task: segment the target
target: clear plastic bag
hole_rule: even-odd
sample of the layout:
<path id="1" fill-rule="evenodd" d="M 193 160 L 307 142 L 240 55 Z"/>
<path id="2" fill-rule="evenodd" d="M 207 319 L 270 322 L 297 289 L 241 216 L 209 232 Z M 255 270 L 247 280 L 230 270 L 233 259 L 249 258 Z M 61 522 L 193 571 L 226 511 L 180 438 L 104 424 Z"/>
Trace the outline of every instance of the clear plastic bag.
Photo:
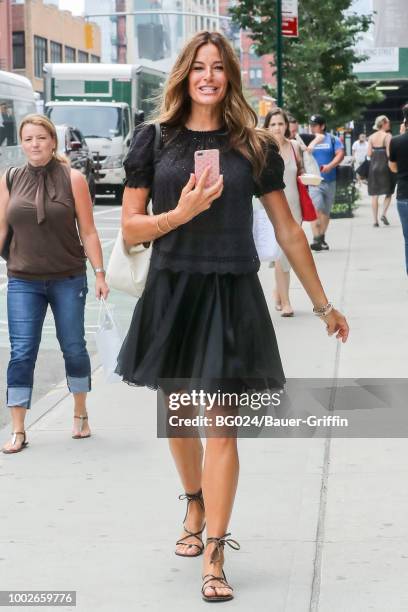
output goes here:
<path id="1" fill-rule="evenodd" d="M 105 380 L 109 383 L 121 382 L 122 379 L 115 371 L 117 364 L 117 358 L 123 342 L 123 338 L 115 321 L 113 315 L 112 310 L 102 297 L 100 300 L 100 307 L 98 319 L 98 325 L 96 333 L 96 342 L 99 358 L 104 372 Z"/>

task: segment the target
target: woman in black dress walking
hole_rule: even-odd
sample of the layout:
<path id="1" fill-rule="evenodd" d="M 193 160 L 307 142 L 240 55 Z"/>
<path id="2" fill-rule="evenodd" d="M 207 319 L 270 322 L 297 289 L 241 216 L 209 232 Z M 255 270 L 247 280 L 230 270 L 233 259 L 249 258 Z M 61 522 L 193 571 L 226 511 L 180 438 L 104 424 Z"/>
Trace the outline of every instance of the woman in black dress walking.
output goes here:
<path id="1" fill-rule="evenodd" d="M 373 227 L 379 227 L 378 217 L 379 209 L 379 195 L 385 195 L 384 199 L 383 212 L 381 216 L 381 220 L 384 225 L 390 225 L 386 215 L 391 202 L 392 196 L 395 189 L 396 181 L 395 177 L 388 167 L 389 150 L 389 146 L 392 136 L 390 132 L 390 121 L 385 115 L 377 116 L 373 128 L 377 131 L 369 137 L 367 155 L 370 159 L 368 179 L 368 194 L 372 197 Z"/>
<path id="2" fill-rule="evenodd" d="M 304 232 L 293 218 L 283 192 L 283 163 L 271 134 L 257 127 L 257 116 L 245 100 L 242 90 L 240 66 L 234 51 L 225 37 L 218 33 L 200 32 L 188 42 L 176 61 L 165 88 L 161 110 L 156 122 L 162 127 L 160 152 L 155 152 L 155 125 L 151 123 L 137 127 L 125 165 L 127 178 L 123 202 L 122 225 L 125 240 L 129 245 L 154 240 L 153 254 L 145 290 L 136 307 L 128 334 L 118 359 L 118 371 L 129 384 L 160 388 L 168 395 L 170 391 L 183 389 L 186 379 L 194 380 L 195 388 L 247 390 L 280 387 L 285 381 L 274 331 L 257 273 L 259 262 L 252 235 L 252 196 L 260 197 L 274 225 L 278 240 L 311 299 L 315 310 L 324 320 L 329 334 L 346 341 L 349 328 L 343 316 L 329 304 L 318 277 Z M 176 554 L 188 557 L 204 553 L 202 594 L 205 601 L 227 601 L 233 597 L 223 571 L 223 545 L 240 548 L 227 532 L 237 486 L 239 466 L 236 437 L 207 436 L 205 454 L 199 437 L 170 438 L 170 446 L 185 492 L 187 509 L 182 536 L 176 546 Z M 205 186 L 208 169 L 198 181 L 194 174 L 194 152 L 202 149 L 219 149 L 221 176 L 212 186 Z M 154 215 L 146 215 L 146 204 L 151 194 Z M 206 522 L 207 540 L 205 548 L 201 537 Z"/>

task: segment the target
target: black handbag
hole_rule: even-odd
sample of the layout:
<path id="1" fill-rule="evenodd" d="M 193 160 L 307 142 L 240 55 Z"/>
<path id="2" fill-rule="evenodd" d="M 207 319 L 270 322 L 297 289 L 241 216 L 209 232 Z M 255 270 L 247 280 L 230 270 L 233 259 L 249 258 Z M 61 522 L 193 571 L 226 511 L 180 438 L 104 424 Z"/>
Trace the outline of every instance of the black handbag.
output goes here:
<path id="1" fill-rule="evenodd" d="M 9 257 L 10 251 L 10 247 L 13 235 L 13 230 L 9 225 L 8 232 L 1 251 L 0 256 L 7 261 Z M 11 192 L 12 185 L 14 173 L 15 168 L 9 167 L 6 172 L 6 185 L 10 195 Z"/>
<path id="2" fill-rule="evenodd" d="M 368 179 L 370 163 L 370 160 L 366 159 L 365 159 L 356 170 L 356 173 L 360 178 L 365 180 Z"/>

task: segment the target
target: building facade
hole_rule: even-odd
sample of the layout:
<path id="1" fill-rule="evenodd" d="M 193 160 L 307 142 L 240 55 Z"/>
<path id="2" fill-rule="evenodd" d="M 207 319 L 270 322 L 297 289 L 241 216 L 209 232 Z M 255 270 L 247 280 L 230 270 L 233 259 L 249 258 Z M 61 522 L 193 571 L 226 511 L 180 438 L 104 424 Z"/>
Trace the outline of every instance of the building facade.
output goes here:
<path id="1" fill-rule="evenodd" d="M 0 3 L 0 70 L 7 71 L 12 71 L 12 17 L 11 0 L 1 0 Z"/>
<path id="2" fill-rule="evenodd" d="M 160 0 L 127 0 L 127 8 L 128 12 L 139 11 L 147 11 L 142 15 L 128 15 L 127 27 L 128 63 L 144 63 L 168 73 L 183 45 L 193 34 L 204 29 L 213 31 L 219 28 L 219 0 Z M 162 10 L 162 14 L 149 14 L 149 10 Z M 191 16 L 182 13 L 194 13 Z"/>
<path id="3" fill-rule="evenodd" d="M 25 2 L 14 2 L 12 6 L 13 56 L 13 71 L 30 79 L 34 89 L 42 95 L 44 90 L 43 77 L 43 65 L 47 62 L 55 63 L 60 62 L 99 62 L 101 57 L 101 40 L 99 27 L 93 23 L 88 23 L 81 17 L 74 16 L 68 11 L 61 11 L 52 4 L 46 4 L 41 0 L 25 0 Z"/>
<path id="4" fill-rule="evenodd" d="M 117 10 L 116 5 L 116 0 L 98 0 L 96 3 L 95 0 L 85 0 L 84 8 L 85 15 L 99 26 L 101 35 L 101 61 L 104 63 L 117 63 L 119 54 L 117 45 L 118 33 L 118 24 L 116 14 Z M 127 11 L 127 4 L 124 0 L 124 4 Z"/>
<path id="5" fill-rule="evenodd" d="M 268 110 L 274 105 L 274 100 L 265 94 L 264 85 L 276 86 L 275 78 L 272 76 L 274 71 L 272 54 L 260 55 L 256 53 L 253 39 L 251 38 L 250 31 L 240 29 L 228 19 L 229 13 L 229 9 L 236 4 L 236 0 L 219 0 L 219 11 L 221 18 L 221 28 L 237 50 L 240 58 L 242 78 L 243 86 L 248 100 L 261 118 L 263 118 Z"/>
<path id="6" fill-rule="evenodd" d="M 359 80 L 368 85 L 376 84 L 376 88 L 383 93 L 384 98 L 381 102 L 371 105 L 363 114 L 363 118 L 354 122 L 356 131 L 362 131 L 371 132 L 373 123 L 376 116 L 383 114 L 387 115 L 392 122 L 394 132 L 398 132 L 402 117 L 401 108 L 408 100 L 408 16 L 406 0 L 354 0 L 350 13 L 373 14 L 373 23 L 368 32 L 361 36 L 356 49 L 362 55 L 366 56 L 366 60 L 355 65 L 354 71 Z"/>
<path id="7" fill-rule="evenodd" d="M 245 31 L 241 31 L 241 55 L 242 77 L 244 87 L 255 109 L 260 116 L 264 116 L 269 109 L 271 100 L 265 93 L 264 85 L 276 86 L 275 78 L 272 75 L 274 70 L 273 65 L 273 54 L 258 55 L 255 50 L 254 42 L 249 33 Z M 265 101 L 269 102 L 266 105 Z"/>

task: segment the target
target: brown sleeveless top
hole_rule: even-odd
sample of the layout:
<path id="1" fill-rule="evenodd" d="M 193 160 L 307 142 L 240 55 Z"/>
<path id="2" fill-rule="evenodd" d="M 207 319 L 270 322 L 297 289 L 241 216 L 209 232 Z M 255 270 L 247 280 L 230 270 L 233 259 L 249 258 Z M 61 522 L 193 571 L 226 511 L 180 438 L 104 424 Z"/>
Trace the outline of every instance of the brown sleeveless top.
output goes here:
<path id="1" fill-rule="evenodd" d="M 14 171 L 7 213 L 7 221 L 13 232 L 7 264 L 8 276 L 29 280 L 46 280 L 61 279 L 86 273 L 86 256 L 78 234 L 75 210 L 75 203 L 71 185 L 69 166 L 53 159 L 45 166 L 35 167 L 28 163 Z"/>

